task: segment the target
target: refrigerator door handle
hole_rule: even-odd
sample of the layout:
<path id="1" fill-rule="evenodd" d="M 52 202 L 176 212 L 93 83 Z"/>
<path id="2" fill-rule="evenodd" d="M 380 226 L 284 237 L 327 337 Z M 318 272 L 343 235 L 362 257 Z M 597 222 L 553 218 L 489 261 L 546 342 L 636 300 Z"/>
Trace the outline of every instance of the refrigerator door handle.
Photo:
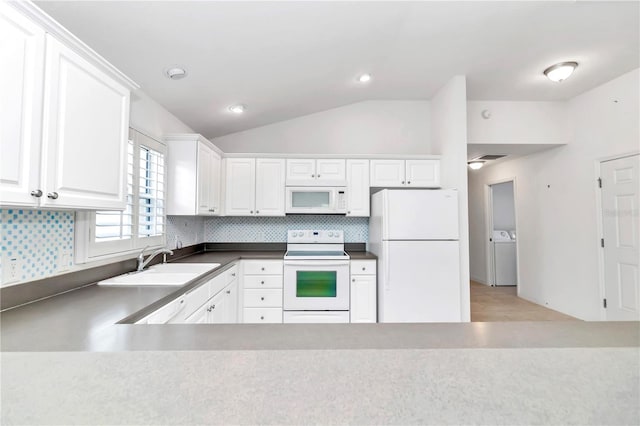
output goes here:
<path id="1" fill-rule="evenodd" d="M 383 249 L 385 262 L 384 261 L 385 275 L 385 290 L 388 291 L 390 290 L 390 251 L 387 243 L 383 245 Z"/>

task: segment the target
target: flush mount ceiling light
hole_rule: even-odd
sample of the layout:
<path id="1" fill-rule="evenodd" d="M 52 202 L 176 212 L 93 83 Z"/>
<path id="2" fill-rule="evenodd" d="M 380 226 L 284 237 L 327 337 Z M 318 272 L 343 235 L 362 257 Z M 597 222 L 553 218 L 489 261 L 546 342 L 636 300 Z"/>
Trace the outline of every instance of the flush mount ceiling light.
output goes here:
<path id="1" fill-rule="evenodd" d="M 472 161 L 468 163 L 469 168 L 470 168 L 473 170 L 477 170 L 483 167 L 484 161 Z"/>
<path id="2" fill-rule="evenodd" d="M 562 62 L 551 66 L 544 70 L 544 74 L 552 81 L 556 82 L 560 82 L 564 80 L 570 76 L 578 65 L 578 62 Z"/>
<path id="3" fill-rule="evenodd" d="M 241 104 L 237 104 L 229 107 L 228 108 L 229 111 L 236 114 L 241 114 L 246 111 L 246 106 Z"/>
<path id="4" fill-rule="evenodd" d="M 187 76 L 187 72 L 184 68 L 178 67 L 170 67 L 165 71 L 165 75 L 169 78 L 173 80 L 178 80 L 183 78 Z"/>
<path id="5" fill-rule="evenodd" d="M 372 76 L 370 74 L 366 73 L 361 75 L 357 78 L 357 80 L 358 82 L 363 83 L 367 83 L 367 82 L 371 81 Z"/>

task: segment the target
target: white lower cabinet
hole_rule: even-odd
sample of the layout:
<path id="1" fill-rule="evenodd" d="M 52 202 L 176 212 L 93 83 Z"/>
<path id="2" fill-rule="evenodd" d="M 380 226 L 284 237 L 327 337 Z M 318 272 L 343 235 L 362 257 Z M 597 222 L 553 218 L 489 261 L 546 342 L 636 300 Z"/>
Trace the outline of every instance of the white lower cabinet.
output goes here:
<path id="1" fill-rule="evenodd" d="M 244 260 L 242 263 L 243 274 L 242 315 L 242 322 L 247 323 L 283 323 L 283 318 L 282 303 L 283 297 L 282 293 L 283 281 L 283 260 Z"/>
<path id="2" fill-rule="evenodd" d="M 376 260 L 351 260 L 351 266 L 350 289 L 350 323 L 373 323 L 377 322 L 377 285 L 376 264 Z"/>

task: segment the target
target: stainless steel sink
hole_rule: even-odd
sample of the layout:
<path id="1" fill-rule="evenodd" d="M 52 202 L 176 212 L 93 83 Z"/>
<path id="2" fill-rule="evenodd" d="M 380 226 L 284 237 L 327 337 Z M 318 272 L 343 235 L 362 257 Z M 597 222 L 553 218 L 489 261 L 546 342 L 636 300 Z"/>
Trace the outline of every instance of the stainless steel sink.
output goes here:
<path id="1" fill-rule="evenodd" d="M 99 285 L 112 286 L 181 286 L 203 274 L 220 266 L 220 264 L 214 263 L 175 263 L 173 264 L 161 264 L 153 266 L 141 272 L 134 272 L 117 276 L 109 279 L 98 282 Z"/>

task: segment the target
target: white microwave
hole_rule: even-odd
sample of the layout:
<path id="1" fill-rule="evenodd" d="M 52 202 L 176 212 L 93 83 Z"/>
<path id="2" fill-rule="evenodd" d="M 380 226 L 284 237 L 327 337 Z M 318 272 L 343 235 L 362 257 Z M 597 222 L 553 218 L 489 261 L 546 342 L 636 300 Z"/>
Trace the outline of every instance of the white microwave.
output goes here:
<path id="1" fill-rule="evenodd" d="M 346 187 L 286 187 L 286 207 L 285 212 L 288 214 L 346 214 L 347 210 L 346 192 Z"/>

